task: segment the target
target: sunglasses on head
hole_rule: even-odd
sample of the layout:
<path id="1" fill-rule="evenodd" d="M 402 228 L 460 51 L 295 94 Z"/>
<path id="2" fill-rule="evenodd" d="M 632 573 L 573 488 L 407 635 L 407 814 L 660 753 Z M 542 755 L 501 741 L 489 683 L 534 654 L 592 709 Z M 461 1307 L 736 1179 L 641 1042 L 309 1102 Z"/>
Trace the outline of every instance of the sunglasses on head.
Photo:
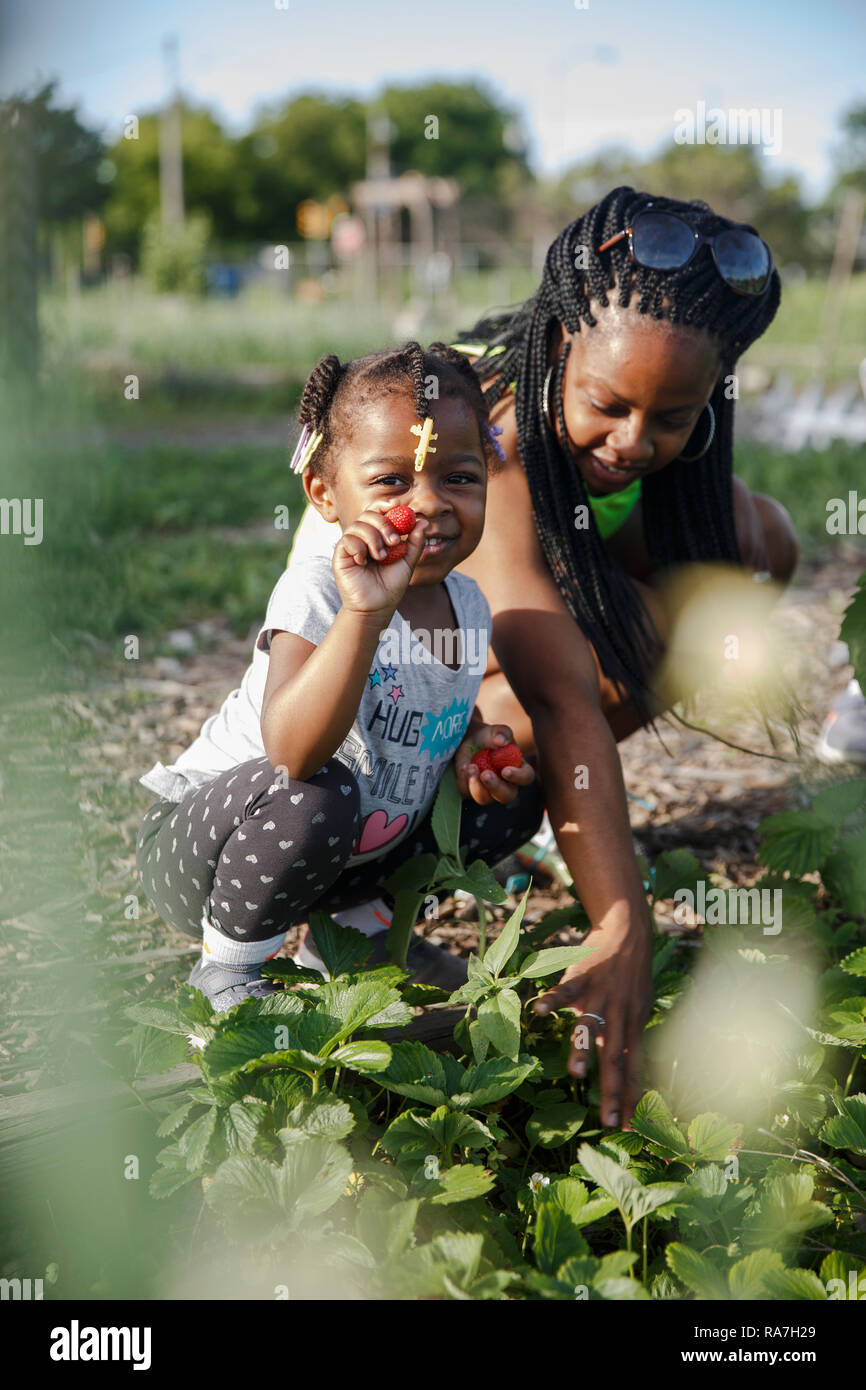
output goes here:
<path id="1" fill-rule="evenodd" d="M 665 212 L 645 210 L 636 215 L 631 224 L 597 248 L 601 254 L 627 236 L 631 260 L 647 268 L 662 271 L 677 269 L 687 265 L 703 245 L 709 246 L 718 274 L 735 293 L 752 296 L 762 294 L 767 288 L 774 268 L 772 254 L 767 244 L 758 236 L 744 227 L 728 228 L 714 235 L 700 233 L 677 215 Z"/>

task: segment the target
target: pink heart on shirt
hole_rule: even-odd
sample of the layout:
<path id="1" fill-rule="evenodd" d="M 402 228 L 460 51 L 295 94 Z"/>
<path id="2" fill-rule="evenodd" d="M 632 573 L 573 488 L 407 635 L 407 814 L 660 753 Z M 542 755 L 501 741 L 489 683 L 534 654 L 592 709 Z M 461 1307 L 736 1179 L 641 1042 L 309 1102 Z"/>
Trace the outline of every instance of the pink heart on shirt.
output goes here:
<path id="1" fill-rule="evenodd" d="M 366 818 L 361 835 L 353 849 L 353 853 L 364 854 L 380 848 L 396 838 L 402 831 L 408 822 L 408 816 L 404 813 L 397 816 L 389 823 L 385 810 L 377 809 Z"/>

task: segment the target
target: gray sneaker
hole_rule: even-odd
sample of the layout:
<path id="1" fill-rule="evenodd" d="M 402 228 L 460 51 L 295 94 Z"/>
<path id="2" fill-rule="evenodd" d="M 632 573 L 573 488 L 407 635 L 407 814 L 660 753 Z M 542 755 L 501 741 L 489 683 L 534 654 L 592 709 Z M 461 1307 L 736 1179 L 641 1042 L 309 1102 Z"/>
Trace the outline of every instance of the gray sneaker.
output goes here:
<path id="1" fill-rule="evenodd" d="M 193 968 L 187 982 L 202 992 L 209 1001 L 216 1012 L 226 1011 L 248 998 L 261 998 L 280 991 L 278 986 L 263 977 L 259 967 L 234 968 L 210 962 L 199 960 Z"/>
<path id="2" fill-rule="evenodd" d="M 414 936 L 407 951 L 407 967 L 410 973 L 410 983 L 434 985 L 452 992 L 467 982 L 468 974 L 467 962 L 418 936 Z M 326 974 L 324 963 L 316 951 L 309 928 L 294 958 L 295 963 Z M 368 937 L 374 948 L 365 963 L 365 967 L 388 963 L 387 948 L 387 929 Z"/>
<path id="3" fill-rule="evenodd" d="M 866 700 L 858 682 L 852 679 L 841 697 L 836 701 L 827 716 L 821 729 L 816 746 L 816 755 L 822 762 L 835 764 L 847 762 L 866 764 Z"/>

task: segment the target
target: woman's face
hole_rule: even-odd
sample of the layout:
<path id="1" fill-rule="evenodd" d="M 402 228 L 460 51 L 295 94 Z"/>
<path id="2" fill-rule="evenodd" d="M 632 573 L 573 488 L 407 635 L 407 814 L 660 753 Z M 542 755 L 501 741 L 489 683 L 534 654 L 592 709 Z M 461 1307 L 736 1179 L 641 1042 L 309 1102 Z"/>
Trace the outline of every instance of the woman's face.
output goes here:
<path id="1" fill-rule="evenodd" d="M 566 426 L 587 491 L 596 496 L 618 492 L 637 478 L 662 469 L 682 452 L 712 392 L 721 368 L 718 348 L 705 332 L 661 321 L 615 305 L 606 308 L 593 304 L 597 325 L 573 334 L 563 382 L 563 410 Z M 562 329 L 562 340 L 555 343 L 553 360 L 557 360 L 567 333 Z M 553 392 L 549 412 L 554 416 Z"/>

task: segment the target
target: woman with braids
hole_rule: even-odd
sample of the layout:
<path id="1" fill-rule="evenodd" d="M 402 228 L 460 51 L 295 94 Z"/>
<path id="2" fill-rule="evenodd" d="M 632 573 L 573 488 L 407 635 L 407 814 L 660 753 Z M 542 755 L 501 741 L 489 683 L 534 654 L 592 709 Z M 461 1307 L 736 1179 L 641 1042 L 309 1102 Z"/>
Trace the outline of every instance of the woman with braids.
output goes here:
<path id="1" fill-rule="evenodd" d="M 574 1035 L 601 1049 L 602 1120 L 612 1126 L 628 1119 L 640 1094 L 640 1042 L 651 1005 L 651 940 L 646 900 L 635 858 L 616 743 L 659 713 L 652 677 L 664 649 L 667 621 L 658 582 L 666 569 L 691 562 L 727 562 L 786 584 L 797 564 L 797 544 L 789 516 L 774 499 L 751 493 L 731 471 L 736 359 L 769 327 L 780 301 L 780 283 L 769 250 L 753 228 L 734 225 L 701 202 L 685 203 L 619 186 L 562 231 L 549 249 L 541 285 L 517 311 L 483 319 L 458 346 L 470 357 L 483 384 L 505 463 L 490 481 L 484 535 L 461 569 L 476 579 L 492 609 L 493 649 L 478 701 L 485 720 L 508 723 L 524 751 L 534 751 L 550 823 L 592 927 L 586 942 L 596 950 L 535 1003 L 538 1011 L 574 1008 L 584 1025 Z M 323 529 L 306 514 L 291 559 L 330 542 Z M 588 1058 L 576 1043 L 569 1064 L 574 1075 L 585 1074 Z"/>
<path id="2" fill-rule="evenodd" d="M 273 590 L 244 679 L 171 767 L 158 764 L 139 780 L 159 797 L 143 818 L 137 848 L 138 872 L 148 899 L 165 920 L 202 941 L 203 951 L 189 979 L 219 1011 L 275 991 L 260 969 L 282 946 L 287 930 L 320 908 L 371 937 L 369 962 L 384 959 L 393 903 L 383 881 L 408 856 L 436 849 L 430 816 L 439 779 L 454 758 L 464 798 L 460 841 L 493 864 L 536 832 L 544 809 L 532 766 L 516 757 L 509 727 L 486 725 L 474 704 L 485 670 L 490 611 L 476 582 L 455 570 L 475 549 L 483 532 L 488 469 L 497 468 L 485 398 L 467 358 L 447 346 L 414 344 L 345 364 L 331 354 L 318 364 L 304 388 L 299 415 L 304 431 L 293 461 L 312 504 L 339 533 L 332 555 L 313 555 L 282 575 Z M 406 958 L 412 979 L 455 989 L 466 980 L 466 963 L 416 936 Z M 503 755 L 494 768 L 466 770 L 472 744 Z M 324 973 L 324 963 L 306 938 L 295 960 Z M 439 398 L 428 402 L 424 385 L 435 376 Z"/>

